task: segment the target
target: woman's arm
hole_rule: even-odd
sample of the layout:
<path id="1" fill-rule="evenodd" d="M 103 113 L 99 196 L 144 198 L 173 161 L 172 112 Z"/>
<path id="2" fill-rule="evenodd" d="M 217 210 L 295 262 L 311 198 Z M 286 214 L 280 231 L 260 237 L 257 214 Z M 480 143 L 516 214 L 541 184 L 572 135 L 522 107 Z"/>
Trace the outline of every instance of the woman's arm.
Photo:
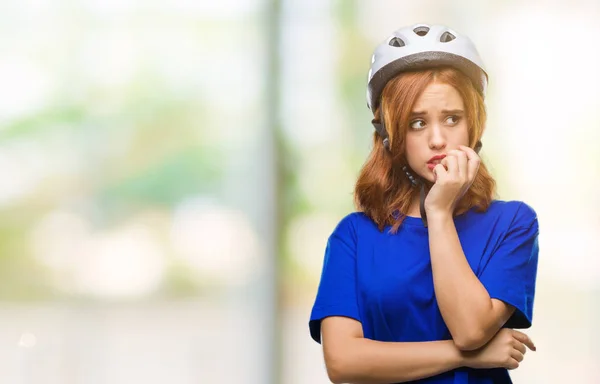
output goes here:
<path id="1" fill-rule="evenodd" d="M 455 344 L 462 350 L 473 350 L 481 347 L 489 341 L 508 320 L 514 312 L 515 308 L 499 300 L 491 299 L 486 289 L 473 272 L 463 252 L 453 220 L 451 212 L 428 212 L 429 240 L 435 292 L 441 314 L 452 335 Z"/>
<path id="2" fill-rule="evenodd" d="M 500 368 L 511 369 L 518 368 L 526 352 L 526 348 L 535 351 L 536 349 L 532 341 L 526 334 L 506 328 L 502 329 L 481 349 L 465 352 L 456 347 L 453 340 L 424 342 L 381 342 L 364 338 L 361 323 L 351 318 L 335 316 L 323 319 L 321 323 L 321 335 L 327 372 L 331 381 L 335 383 L 373 384 L 413 381 L 437 375 L 463 366 L 478 369 Z"/>
<path id="3" fill-rule="evenodd" d="M 475 178 L 481 161 L 475 150 L 461 145 L 459 150 L 448 151 L 447 156 L 434 168 L 435 182 L 425 201 L 429 230 L 429 241 L 435 293 L 440 311 L 456 345 L 463 350 L 474 350 L 486 344 L 510 318 L 515 311 L 514 307 L 496 299 L 492 299 L 484 286 L 473 272 L 463 252 L 453 220 L 453 214 L 457 202 L 466 192 Z"/>
<path id="4" fill-rule="evenodd" d="M 463 366 L 465 359 L 452 340 L 425 342 L 381 342 L 364 338 L 361 324 L 356 320 L 344 317 L 328 317 L 321 321 L 322 340 L 325 362 L 329 379 L 335 383 L 373 384 L 411 381 L 433 376 Z"/>

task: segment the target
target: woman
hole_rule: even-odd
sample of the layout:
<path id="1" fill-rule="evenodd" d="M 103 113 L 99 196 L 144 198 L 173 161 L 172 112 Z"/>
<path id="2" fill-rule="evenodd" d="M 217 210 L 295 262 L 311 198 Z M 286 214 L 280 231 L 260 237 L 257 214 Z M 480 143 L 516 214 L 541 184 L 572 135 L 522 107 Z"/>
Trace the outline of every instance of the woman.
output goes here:
<path id="1" fill-rule="evenodd" d="M 538 222 L 534 210 L 523 202 L 494 200 L 495 182 L 478 156 L 486 118 L 484 99 L 487 77 L 477 51 L 469 39 L 443 26 L 418 25 L 399 29 L 375 50 L 369 75 L 367 101 L 375 117 L 374 147 L 360 173 L 355 190 L 356 211 L 342 219 L 328 240 L 320 284 L 308 326 L 313 339 L 322 343 L 328 375 L 334 383 L 512 383 L 507 370 L 517 368 L 527 349 L 536 350 L 529 336 L 514 329 L 531 327 L 538 257 Z"/>

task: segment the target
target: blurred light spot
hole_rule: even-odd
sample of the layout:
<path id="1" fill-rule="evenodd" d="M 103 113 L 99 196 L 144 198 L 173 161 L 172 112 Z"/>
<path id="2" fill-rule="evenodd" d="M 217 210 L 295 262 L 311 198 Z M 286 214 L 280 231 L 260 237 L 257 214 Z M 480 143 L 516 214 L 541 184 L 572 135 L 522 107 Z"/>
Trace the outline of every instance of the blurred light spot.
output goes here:
<path id="1" fill-rule="evenodd" d="M 183 260 L 201 276 L 209 276 L 230 285 L 243 283 L 259 269 L 258 261 L 259 247 L 259 242 L 252 226 L 243 213 L 219 206 L 210 204 L 199 199 L 185 202 L 180 205 L 174 213 L 171 237 L 175 249 Z"/>
<path id="2" fill-rule="evenodd" d="M 47 100 L 51 86 L 50 81 L 46 73 L 33 61 L 23 57 L 15 56 L 4 56 L 0 62 L 0 92 L 0 119 L 7 119 L 33 113 L 43 107 Z"/>
<path id="3" fill-rule="evenodd" d="M 91 79 L 93 83 L 108 86 L 115 86 L 124 85 L 131 81 L 136 73 L 137 67 L 139 44 L 129 35 L 130 31 L 120 31 L 118 30 L 112 33 L 99 33 L 89 39 L 83 51 L 81 65 L 85 78 Z M 105 59 L 110 56 L 110 60 Z"/>
<path id="4" fill-rule="evenodd" d="M 137 224 L 131 224 L 125 227 L 115 230 L 110 233 L 94 235 L 87 244 L 85 254 L 79 255 L 75 271 L 76 287 L 80 292 L 102 297 L 134 297 L 146 295 L 158 288 L 165 271 L 165 262 L 163 253 L 147 227 Z"/>
<path id="5" fill-rule="evenodd" d="M 33 334 L 28 332 L 24 332 L 21 336 L 18 343 L 19 347 L 27 348 L 31 348 L 36 346 L 37 340 L 36 336 Z"/>
<path id="6" fill-rule="evenodd" d="M 35 257 L 54 271 L 56 286 L 69 292 L 109 298 L 136 297 L 148 294 L 158 288 L 165 271 L 164 255 L 149 228 L 139 224 L 133 223 L 106 233 L 93 233 L 88 222 L 82 217 L 66 212 L 53 212 L 44 217 L 33 229 L 31 239 Z"/>

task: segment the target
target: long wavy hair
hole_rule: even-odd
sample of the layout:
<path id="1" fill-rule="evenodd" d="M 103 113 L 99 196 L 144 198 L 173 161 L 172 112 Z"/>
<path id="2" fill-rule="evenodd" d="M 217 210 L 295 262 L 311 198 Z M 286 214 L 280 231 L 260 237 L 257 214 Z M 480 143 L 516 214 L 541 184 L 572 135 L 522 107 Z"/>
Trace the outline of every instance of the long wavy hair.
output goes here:
<path id="1" fill-rule="evenodd" d="M 406 216 L 412 201 L 418 197 L 419 189 L 412 186 L 402 169 L 403 165 L 408 165 L 405 153 L 405 140 L 410 121 L 410 115 L 416 101 L 429 84 L 434 82 L 447 84 L 455 88 L 463 99 L 468 126 L 469 146 L 473 148 L 484 132 L 487 115 L 483 97 L 475 88 L 469 79 L 459 71 L 452 68 L 446 67 L 424 70 L 405 72 L 391 79 L 383 90 L 380 104 L 374 115 L 379 119 L 383 112 L 389 137 L 390 151 L 386 150 L 381 137 L 375 131 L 373 137 L 373 147 L 361 170 L 355 186 L 354 199 L 356 209 L 363 212 L 374 221 L 381 231 L 388 225 L 392 226 L 391 233 L 396 233 Z M 487 210 L 496 193 L 496 183 L 482 160 L 474 182 L 458 203 L 454 215 L 461 214 L 472 208 L 480 212 Z"/>

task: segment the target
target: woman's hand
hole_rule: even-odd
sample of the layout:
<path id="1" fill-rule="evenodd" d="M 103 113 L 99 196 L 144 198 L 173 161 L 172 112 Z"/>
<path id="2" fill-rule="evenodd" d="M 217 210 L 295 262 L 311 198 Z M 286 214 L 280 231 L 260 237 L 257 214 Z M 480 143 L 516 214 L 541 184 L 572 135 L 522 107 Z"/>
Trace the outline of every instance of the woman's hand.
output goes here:
<path id="1" fill-rule="evenodd" d="M 498 368 L 515 369 L 519 367 L 519 363 L 523 361 L 526 351 L 526 347 L 535 352 L 536 347 L 528 336 L 521 332 L 507 328 L 503 328 L 483 347 L 477 350 L 461 352 L 464 358 L 464 365 L 468 367 L 477 369 Z"/>
<path id="2" fill-rule="evenodd" d="M 463 146 L 459 146 L 460 150 L 452 150 L 448 152 L 446 156 L 433 170 L 435 177 L 435 182 L 428 194 L 425 200 L 425 209 L 428 214 L 440 212 L 452 214 L 458 202 L 472 184 L 478 171 L 480 163 L 480 159 L 476 152 L 469 147 Z"/>

